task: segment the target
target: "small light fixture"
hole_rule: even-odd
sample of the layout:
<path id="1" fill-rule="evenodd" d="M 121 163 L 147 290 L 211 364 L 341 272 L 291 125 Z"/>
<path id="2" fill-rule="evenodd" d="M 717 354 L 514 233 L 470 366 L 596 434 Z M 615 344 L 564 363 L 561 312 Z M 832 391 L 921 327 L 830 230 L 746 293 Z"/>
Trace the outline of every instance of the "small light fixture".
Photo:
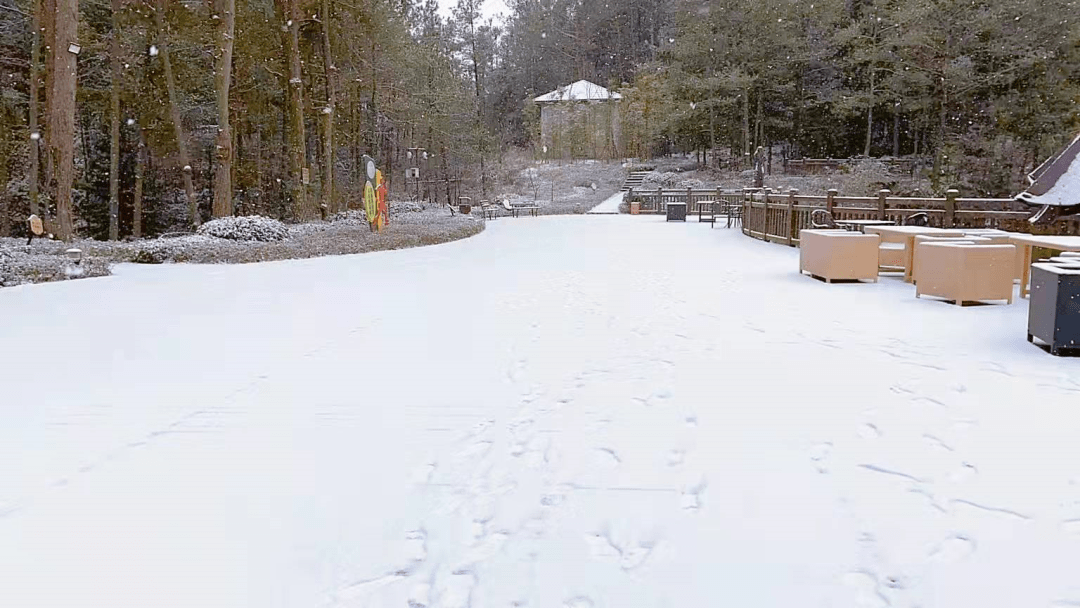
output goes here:
<path id="1" fill-rule="evenodd" d="M 70 248 L 65 251 L 65 256 L 70 260 L 76 265 L 80 265 L 83 255 L 82 250 L 77 248 Z"/>
<path id="2" fill-rule="evenodd" d="M 68 49 L 69 52 L 75 55 L 77 55 L 80 53 L 81 49 L 80 45 L 72 43 L 73 44 L 69 44 Z"/>

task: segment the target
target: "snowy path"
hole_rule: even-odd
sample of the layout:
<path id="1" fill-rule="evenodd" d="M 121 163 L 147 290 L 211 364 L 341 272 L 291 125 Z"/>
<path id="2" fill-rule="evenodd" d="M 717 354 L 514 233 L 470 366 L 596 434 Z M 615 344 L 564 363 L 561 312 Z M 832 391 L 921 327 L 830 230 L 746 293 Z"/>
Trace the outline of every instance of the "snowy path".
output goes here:
<path id="1" fill-rule="evenodd" d="M 345 257 L 227 267 L 124 267 L 112 278 L 0 290 L 0 606 L 106 608 L 570 607 L 587 608 L 722 606 L 1068 608 L 1080 603 L 1080 360 L 1052 358 L 1023 341 L 1027 304 L 962 308 L 913 297 L 913 288 L 891 278 L 867 285 L 826 285 L 796 274 L 797 251 L 717 229 L 650 216 L 538 218 L 531 222 L 495 221 L 478 237 L 437 247 Z"/>
<path id="2" fill-rule="evenodd" d="M 625 192 L 617 192 L 587 212 L 587 214 L 619 214 L 619 206 L 623 201 Z"/>

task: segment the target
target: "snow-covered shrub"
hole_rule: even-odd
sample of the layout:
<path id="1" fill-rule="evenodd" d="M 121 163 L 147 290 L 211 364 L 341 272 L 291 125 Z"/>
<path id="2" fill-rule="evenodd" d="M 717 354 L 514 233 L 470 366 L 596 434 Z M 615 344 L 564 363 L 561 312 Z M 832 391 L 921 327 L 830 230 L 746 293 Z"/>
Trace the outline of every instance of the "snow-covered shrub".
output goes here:
<path id="1" fill-rule="evenodd" d="M 220 218 L 210 221 L 200 226 L 197 232 L 200 235 L 232 240 L 270 242 L 283 241 L 289 237 L 289 229 L 280 221 L 260 216 L 239 216 Z"/>
<path id="2" fill-rule="evenodd" d="M 419 203 L 411 201 L 392 201 L 388 203 L 389 213 L 391 217 L 408 213 L 418 213 L 424 210 L 423 206 Z"/>
<path id="3" fill-rule="evenodd" d="M 77 267 L 63 254 L 63 249 L 53 251 L 22 245 L 14 247 L 5 247 L 0 244 L 0 287 L 12 286 L 23 284 L 64 280 L 69 278 L 107 276 L 109 272 L 108 260 L 98 258 L 84 257 Z M 15 239 L 4 239 L 9 242 Z M 77 268 L 78 272 L 70 272 Z"/>
<path id="4" fill-rule="evenodd" d="M 366 213 L 362 210 L 350 210 L 342 212 L 338 212 L 330 218 L 331 222 L 336 223 L 357 224 L 355 225 L 367 224 Z"/>

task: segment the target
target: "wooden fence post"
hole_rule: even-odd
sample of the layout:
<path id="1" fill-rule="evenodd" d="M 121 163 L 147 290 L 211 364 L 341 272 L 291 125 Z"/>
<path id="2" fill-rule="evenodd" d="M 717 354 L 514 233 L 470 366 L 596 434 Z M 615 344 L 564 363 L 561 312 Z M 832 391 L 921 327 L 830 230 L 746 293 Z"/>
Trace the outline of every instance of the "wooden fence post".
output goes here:
<path id="1" fill-rule="evenodd" d="M 663 207 L 663 192 L 662 187 L 658 187 L 656 197 L 656 213 L 664 213 L 667 211 Z"/>
<path id="2" fill-rule="evenodd" d="M 955 225 L 956 200 L 960 192 L 956 189 L 950 189 L 946 191 L 944 222 L 944 228 L 953 228 Z"/>
<path id="3" fill-rule="evenodd" d="M 829 214 L 832 215 L 834 211 L 835 205 L 835 198 L 838 194 L 838 189 L 830 189 L 827 191 L 826 204 L 826 208 Z"/>
<path id="4" fill-rule="evenodd" d="M 884 220 L 887 206 L 887 198 L 892 192 L 888 189 L 881 189 L 878 194 L 878 219 Z"/>
<path id="5" fill-rule="evenodd" d="M 789 222 L 788 239 L 788 246 L 795 246 L 794 240 L 795 241 L 797 226 L 797 218 L 795 208 L 795 197 L 798 192 L 794 187 L 788 190 L 788 202 L 787 207 Z"/>
<path id="6" fill-rule="evenodd" d="M 687 215 L 689 215 L 693 212 L 692 207 L 692 188 L 687 186 L 687 197 L 686 201 L 687 209 Z"/>
<path id="7" fill-rule="evenodd" d="M 762 232 L 764 240 L 768 241 L 768 210 L 770 189 L 766 187 L 763 191 Z"/>

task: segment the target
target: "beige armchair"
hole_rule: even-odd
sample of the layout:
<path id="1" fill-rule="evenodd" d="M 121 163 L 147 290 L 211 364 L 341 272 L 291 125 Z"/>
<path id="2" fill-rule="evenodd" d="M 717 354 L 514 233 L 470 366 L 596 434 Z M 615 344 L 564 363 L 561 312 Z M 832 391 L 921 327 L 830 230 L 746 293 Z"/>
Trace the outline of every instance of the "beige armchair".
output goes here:
<path id="1" fill-rule="evenodd" d="M 1013 276 L 1015 269 L 1016 247 L 1012 245 L 972 244 L 949 242 L 923 242 L 919 248 L 920 273 L 916 286 L 916 296 L 929 295 L 954 301 L 961 306 L 966 302 L 977 301 L 1004 300 L 1011 305 L 1013 296 Z"/>
<path id="2" fill-rule="evenodd" d="M 828 282 L 835 280 L 868 280 L 877 281 L 878 267 L 878 250 L 880 239 L 878 235 L 844 231 L 822 230 L 801 230 L 800 235 L 800 273 L 804 272 Z"/>
<path id="3" fill-rule="evenodd" d="M 911 275 L 913 284 L 918 282 L 921 267 L 920 250 L 920 245 L 927 243 L 942 243 L 946 242 L 970 244 L 991 244 L 988 240 L 981 237 L 974 237 L 952 236 L 947 237 L 924 235 L 918 235 L 914 237 Z"/>

